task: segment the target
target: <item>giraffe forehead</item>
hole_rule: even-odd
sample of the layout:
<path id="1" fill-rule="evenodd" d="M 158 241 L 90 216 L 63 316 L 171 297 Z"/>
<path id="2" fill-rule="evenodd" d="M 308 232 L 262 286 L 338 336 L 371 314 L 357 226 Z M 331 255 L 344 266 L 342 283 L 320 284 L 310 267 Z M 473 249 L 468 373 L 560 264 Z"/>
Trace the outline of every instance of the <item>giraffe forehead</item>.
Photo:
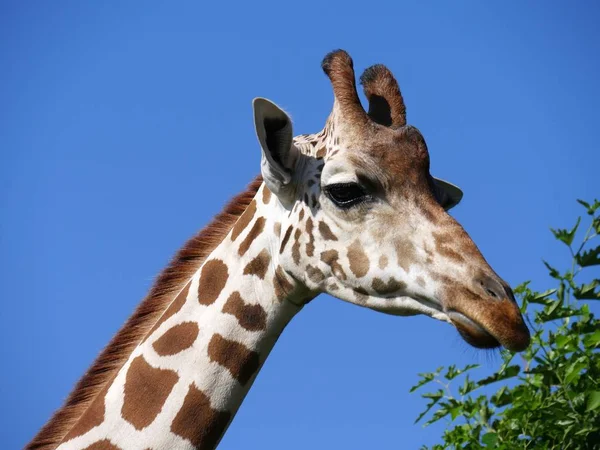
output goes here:
<path id="1" fill-rule="evenodd" d="M 419 148 L 402 143 L 398 145 L 386 145 L 380 144 L 374 145 L 368 150 L 360 152 L 349 152 L 348 157 L 355 166 L 369 173 L 375 173 L 379 178 L 396 179 L 400 175 L 404 177 L 412 175 L 420 174 L 427 170 L 429 162 L 427 148 Z"/>
<path id="2" fill-rule="evenodd" d="M 321 183 L 324 185 L 340 183 L 356 182 L 358 179 L 356 173 L 356 166 L 351 159 L 342 156 L 338 154 L 326 163 L 321 176 Z"/>
<path id="3" fill-rule="evenodd" d="M 328 155 L 326 159 L 327 163 L 323 172 L 323 176 L 335 176 L 344 172 L 348 173 L 360 169 L 367 173 L 371 173 L 381 177 L 394 177 L 400 174 L 422 171 L 423 168 L 428 167 L 428 151 L 424 138 L 417 128 L 409 126 L 394 130 L 376 124 L 363 135 L 352 134 L 348 136 L 343 134 L 337 135 L 328 142 Z"/>

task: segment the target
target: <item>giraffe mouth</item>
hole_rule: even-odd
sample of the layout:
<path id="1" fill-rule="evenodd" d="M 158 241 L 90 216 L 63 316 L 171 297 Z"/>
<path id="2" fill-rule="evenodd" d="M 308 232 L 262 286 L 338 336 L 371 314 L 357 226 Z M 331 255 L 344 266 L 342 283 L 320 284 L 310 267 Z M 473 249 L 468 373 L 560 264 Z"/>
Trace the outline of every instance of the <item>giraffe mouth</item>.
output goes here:
<path id="1" fill-rule="evenodd" d="M 448 309 L 447 315 L 452 323 L 456 328 L 463 339 L 471 345 L 477 348 L 488 349 L 497 348 L 502 345 L 499 341 L 478 322 L 468 317 L 464 314 L 454 309 Z"/>

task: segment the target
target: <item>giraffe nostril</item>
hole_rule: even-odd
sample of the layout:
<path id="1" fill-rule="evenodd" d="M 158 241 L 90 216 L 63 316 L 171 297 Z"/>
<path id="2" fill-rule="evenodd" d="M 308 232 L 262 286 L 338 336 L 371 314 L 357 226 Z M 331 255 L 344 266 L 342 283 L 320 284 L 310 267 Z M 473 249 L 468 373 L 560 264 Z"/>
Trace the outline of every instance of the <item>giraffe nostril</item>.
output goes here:
<path id="1" fill-rule="evenodd" d="M 507 294 L 507 293 L 502 283 L 495 278 L 488 276 L 483 276 L 478 280 L 481 288 L 487 295 L 489 297 L 499 300 L 503 299 Z"/>
<path id="2" fill-rule="evenodd" d="M 491 296 L 495 298 L 498 298 L 497 294 L 495 292 L 488 288 L 485 289 L 487 293 Z"/>

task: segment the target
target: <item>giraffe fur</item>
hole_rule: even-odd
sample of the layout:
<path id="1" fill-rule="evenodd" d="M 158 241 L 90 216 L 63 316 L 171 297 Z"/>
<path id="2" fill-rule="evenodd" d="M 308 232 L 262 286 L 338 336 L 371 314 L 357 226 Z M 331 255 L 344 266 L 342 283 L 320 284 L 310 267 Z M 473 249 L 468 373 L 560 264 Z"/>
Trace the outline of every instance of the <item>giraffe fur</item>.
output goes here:
<path id="1" fill-rule="evenodd" d="M 505 347 L 519 352 L 529 345 L 529 334 L 509 286 L 494 272 L 464 229 L 447 211 L 463 197 L 457 188 L 429 175 L 429 152 L 420 131 L 406 124 L 406 109 L 395 79 L 385 66 L 373 66 L 360 78 L 370 105 L 366 113 L 357 96 L 352 59 L 342 50 L 327 54 L 321 66 L 333 85 L 334 107 L 321 132 L 292 137 L 292 121 L 286 113 L 267 99 L 254 100 L 254 119 L 261 152 L 261 177 L 251 199 L 215 238 L 215 242 L 195 266 L 187 266 L 177 283 L 170 286 L 168 302 L 156 309 L 138 339 L 128 342 L 128 352 L 84 403 L 83 411 L 55 441 L 36 438 L 28 448 L 76 450 L 214 449 L 226 431 L 276 341 L 292 318 L 322 292 L 357 305 L 399 316 L 422 314 L 452 324 L 469 344 L 482 348 Z"/>

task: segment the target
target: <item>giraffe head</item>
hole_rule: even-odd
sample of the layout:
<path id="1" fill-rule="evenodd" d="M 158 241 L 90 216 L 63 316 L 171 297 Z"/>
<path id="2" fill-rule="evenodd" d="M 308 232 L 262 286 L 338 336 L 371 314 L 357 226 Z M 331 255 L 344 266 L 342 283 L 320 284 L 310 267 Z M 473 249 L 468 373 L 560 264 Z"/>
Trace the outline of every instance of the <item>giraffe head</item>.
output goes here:
<path id="1" fill-rule="evenodd" d="M 505 347 L 519 352 L 528 346 L 530 337 L 510 288 L 491 268 L 465 230 L 447 212 L 462 196 L 460 190 L 431 176 L 429 154 L 423 137 L 417 129 L 406 124 L 405 106 L 396 81 L 388 69 L 380 64 L 367 69 L 361 78 L 369 105 L 368 113 L 363 109 L 357 94 L 352 60 L 345 51 L 336 51 L 327 55 L 321 66 L 333 85 L 334 107 L 324 129 L 320 133 L 292 138 L 292 126 L 288 115 L 267 99 L 254 100 L 255 123 L 262 150 L 262 172 L 265 183 L 281 211 L 281 233 L 276 243 L 278 267 L 314 294 L 325 292 L 344 300 L 390 314 L 401 315 L 425 314 L 453 324 L 468 343 L 479 348 Z"/>

